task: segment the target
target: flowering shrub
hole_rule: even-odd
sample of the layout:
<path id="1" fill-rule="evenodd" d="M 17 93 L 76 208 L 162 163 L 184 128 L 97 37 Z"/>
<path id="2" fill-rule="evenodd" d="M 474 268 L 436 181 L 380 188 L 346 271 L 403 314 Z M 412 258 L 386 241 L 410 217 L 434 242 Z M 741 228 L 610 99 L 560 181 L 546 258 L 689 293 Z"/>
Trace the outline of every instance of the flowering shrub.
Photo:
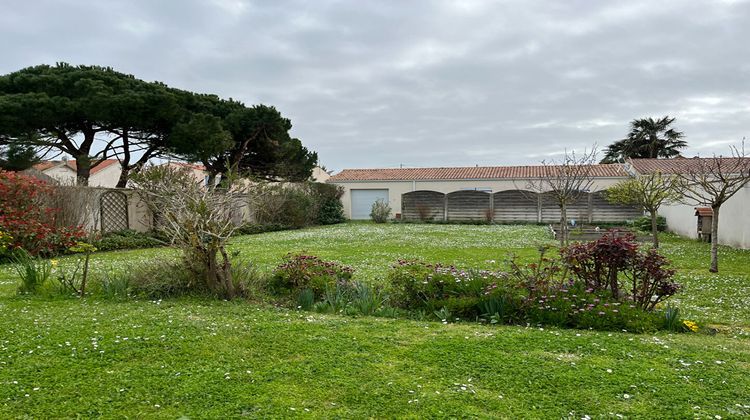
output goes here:
<path id="1" fill-rule="evenodd" d="M 538 324 L 587 329 L 644 332 L 657 330 L 661 324 L 661 319 L 658 315 L 647 312 L 628 302 L 621 302 L 613 299 L 610 293 L 605 291 L 597 291 L 586 287 L 581 281 L 571 280 L 547 289 L 546 294 L 538 295 L 533 297 L 529 296 L 526 300 L 524 310 L 527 322 Z"/>
<path id="2" fill-rule="evenodd" d="M 622 233 L 613 230 L 598 240 L 586 243 L 573 244 L 561 250 L 562 259 L 571 271 L 587 288 L 597 292 L 608 292 L 616 299 L 624 299 L 632 301 L 639 308 L 649 311 L 654 309 L 657 304 L 675 294 L 679 289 L 679 285 L 672 281 L 675 271 L 668 268 L 668 261 L 654 249 L 642 253 L 633 233 Z"/>
<path id="3" fill-rule="evenodd" d="M 667 261 L 653 249 L 642 253 L 630 237 L 612 235 L 596 242 L 576 245 L 564 249 L 560 257 L 547 257 L 548 247 L 542 247 L 537 261 L 523 265 L 511 257 L 508 272 L 466 271 L 449 266 L 400 259 L 387 276 L 391 291 L 391 303 L 403 309 L 416 310 L 464 319 L 480 318 L 493 323 L 527 323 L 575 328 L 643 332 L 664 328 L 663 316 L 655 311 L 655 305 L 675 293 L 679 287 L 670 280 L 674 272 L 666 267 Z"/>
<path id="4" fill-rule="evenodd" d="M 79 227 L 56 227 L 54 222 L 57 210 L 46 206 L 44 202 L 45 195 L 50 193 L 50 187 L 44 182 L 29 176 L 21 175 L 12 172 L 0 171 L 0 230 L 13 238 L 11 246 L 15 248 L 22 248 L 33 255 L 48 256 L 57 254 L 62 252 L 83 238 L 85 234 Z"/>
<path id="5" fill-rule="evenodd" d="M 390 286 L 390 292 L 391 302 L 398 307 L 406 309 L 422 309 L 433 312 L 444 308 L 454 315 L 464 319 L 471 318 L 481 315 L 480 302 L 494 296 L 492 285 L 503 284 L 504 273 L 473 270 L 469 271 L 461 270 L 455 267 L 408 260 L 399 260 L 389 273 L 387 279 Z"/>
<path id="6" fill-rule="evenodd" d="M 312 291 L 315 299 L 323 297 L 327 288 L 339 286 L 350 286 L 354 269 L 335 262 L 324 261 L 316 256 L 304 254 L 289 254 L 285 257 L 285 261 L 274 269 L 270 282 L 270 286 L 273 292 L 280 295 L 287 295 L 301 292 L 308 289 Z"/>

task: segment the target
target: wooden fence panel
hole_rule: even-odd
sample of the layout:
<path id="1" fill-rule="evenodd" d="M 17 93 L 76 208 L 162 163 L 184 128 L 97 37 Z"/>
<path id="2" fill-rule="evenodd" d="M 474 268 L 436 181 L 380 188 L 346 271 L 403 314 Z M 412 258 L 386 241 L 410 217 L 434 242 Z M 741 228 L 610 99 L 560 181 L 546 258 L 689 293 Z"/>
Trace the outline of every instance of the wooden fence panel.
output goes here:
<path id="1" fill-rule="evenodd" d="M 599 191 L 592 194 L 591 200 L 592 202 L 592 218 L 594 222 L 622 222 L 636 219 L 643 216 L 643 209 L 637 206 L 627 205 L 619 205 L 610 203 L 606 198 L 604 191 Z"/>
<path id="2" fill-rule="evenodd" d="M 567 205 L 566 212 L 568 221 L 575 220 L 577 224 L 588 223 L 590 215 L 589 200 L 589 193 L 581 193 L 577 200 Z M 546 192 L 541 194 L 542 210 L 542 222 L 547 223 L 559 223 L 561 215 L 561 211 L 557 200 L 552 192 Z"/>
<path id="3" fill-rule="evenodd" d="M 548 192 L 540 194 L 530 191 L 510 190 L 497 192 L 493 194 L 482 191 L 466 190 L 457 191 L 446 194 L 435 191 L 420 190 L 403 194 L 401 211 L 403 220 L 422 221 L 439 221 L 443 220 L 458 221 L 487 221 L 490 217 L 493 221 L 501 223 L 524 222 L 538 222 L 541 214 L 541 222 L 555 224 L 560 221 L 560 209 L 552 193 Z M 644 210 L 635 206 L 625 206 L 612 204 L 607 201 L 602 191 L 591 194 L 585 193 L 580 195 L 578 200 L 567 207 L 568 220 L 576 220 L 577 224 L 585 224 L 590 222 L 611 223 L 623 222 L 641 217 Z"/>
<path id="4" fill-rule="evenodd" d="M 446 198 L 444 193 L 433 191 L 420 190 L 402 194 L 402 206 L 401 211 L 402 215 L 402 219 L 406 220 L 427 221 L 442 221 L 445 217 L 445 202 Z"/>
<path id="5" fill-rule="evenodd" d="M 447 207 L 447 220 L 456 221 L 486 221 L 492 217 L 491 206 L 492 194 L 483 191 L 467 190 L 450 192 L 446 195 Z"/>
<path id="6" fill-rule="evenodd" d="M 538 222 L 538 203 L 539 197 L 537 193 L 530 191 L 508 190 L 494 193 L 493 198 L 494 221 L 503 223 L 508 222 Z"/>

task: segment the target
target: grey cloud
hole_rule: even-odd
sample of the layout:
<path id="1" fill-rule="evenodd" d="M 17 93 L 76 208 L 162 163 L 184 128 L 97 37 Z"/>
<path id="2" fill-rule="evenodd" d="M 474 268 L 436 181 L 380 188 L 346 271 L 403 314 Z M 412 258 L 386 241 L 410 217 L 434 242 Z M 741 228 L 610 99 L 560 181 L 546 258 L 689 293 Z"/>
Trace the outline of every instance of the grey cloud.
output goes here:
<path id="1" fill-rule="evenodd" d="M 335 170 L 347 167 L 428 166 L 533 163 L 565 150 L 605 145 L 625 135 L 630 119 L 671 114 L 691 145 L 688 154 L 726 153 L 729 145 L 750 134 L 750 52 L 749 1 L 569 2 L 481 1 L 250 1 L 230 0 L 164 2 L 140 1 L 89 2 L 81 0 L 28 2 L 11 0 L 0 14 L 0 72 L 5 73 L 33 64 L 57 62 L 109 65 L 147 80 L 158 80 L 182 88 L 275 105 L 294 122 L 294 135 L 319 153 L 323 164 Z"/>

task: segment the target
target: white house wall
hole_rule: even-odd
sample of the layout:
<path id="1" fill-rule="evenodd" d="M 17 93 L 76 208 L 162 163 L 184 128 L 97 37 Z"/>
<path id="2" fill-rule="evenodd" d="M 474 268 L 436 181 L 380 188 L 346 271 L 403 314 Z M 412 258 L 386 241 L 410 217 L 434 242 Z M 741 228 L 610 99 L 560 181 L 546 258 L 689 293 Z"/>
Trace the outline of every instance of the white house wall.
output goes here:
<path id="1" fill-rule="evenodd" d="M 345 217 L 351 218 L 351 189 L 389 189 L 389 203 L 394 213 L 401 213 L 401 194 L 419 190 L 428 190 L 448 193 L 465 189 L 488 189 L 494 192 L 508 190 L 527 189 L 528 179 L 505 179 L 501 180 L 464 180 L 416 181 L 343 181 L 331 182 L 344 188 L 342 199 Z M 591 189 L 592 192 L 607 189 L 626 177 L 620 178 L 597 178 Z"/>
<path id="2" fill-rule="evenodd" d="M 118 183 L 121 173 L 121 166 L 116 163 L 108 166 L 90 175 L 89 180 L 89 185 L 93 187 L 99 187 L 114 188 Z"/>
<path id="3" fill-rule="evenodd" d="M 60 182 L 60 184 L 65 185 L 75 185 L 76 181 L 76 172 L 68 167 L 62 165 L 49 168 L 43 171 L 44 174 L 49 176 Z"/>
<path id="4" fill-rule="evenodd" d="M 719 243 L 738 248 L 750 249 L 750 202 L 750 184 L 725 203 L 721 208 L 719 216 Z M 697 215 L 696 217 L 694 207 L 704 207 L 706 205 L 694 204 L 676 204 L 661 206 L 659 213 L 667 219 L 668 230 L 683 236 L 691 238 L 697 238 Z"/>

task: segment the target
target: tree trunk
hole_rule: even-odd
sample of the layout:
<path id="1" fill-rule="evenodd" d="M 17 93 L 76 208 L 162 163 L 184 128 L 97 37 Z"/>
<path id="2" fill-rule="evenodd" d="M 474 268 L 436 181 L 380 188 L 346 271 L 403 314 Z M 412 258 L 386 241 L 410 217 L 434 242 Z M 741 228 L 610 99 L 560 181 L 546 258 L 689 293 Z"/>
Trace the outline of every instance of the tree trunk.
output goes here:
<path id="1" fill-rule="evenodd" d="M 206 188 L 209 189 L 213 189 L 216 185 L 216 173 L 210 170 L 207 179 L 207 183 Z"/>
<path id="2" fill-rule="evenodd" d="M 234 286 L 231 271 L 231 263 L 225 250 L 223 248 L 219 250 L 212 249 L 206 250 L 207 266 L 207 282 L 210 289 L 218 294 L 222 297 L 230 300 L 234 298 L 235 294 Z M 218 256 L 220 251 L 223 262 L 220 265 Z"/>
<path id="3" fill-rule="evenodd" d="M 560 207 L 561 211 L 560 224 L 560 246 L 565 246 L 568 240 L 567 229 L 567 210 L 566 205 L 564 201 Z"/>
<path id="4" fill-rule="evenodd" d="M 81 286 L 80 293 L 80 297 L 84 297 L 85 296 L 85 292 L 87 280 L 90 254 L 87 252 L 85 256 L 84 268 L 83 269 Z"/>
<path id="5" fill-rule="evenodd" d="M 717 207 L 712 207 L 713 213 L 711 231 L 711 261 L 709 271 L 714 273 L 718 273 L 718 234 L 719 218 L 720 206 L 715 206 Z"/>
<path id="6" fill-rule="evenodd" d="M 127 129 L 124 129 L 121 136 L 123 144 L 123 155 L 120 160 L 121 172 L 120 176 L 116 185 L 116 188 L 126 188 L 129 174 L 130 157 L 130 153 L 129 136 Z"/>
<path id="7" fill-rule="evenodd" d="M 658 213 L 655 211 L 651 211 L 651 228 L 653 239 L 653 247 L 657 249 L 659 248 L 658 229 Z"/>
<path id="8" fill-rule="evenodd" d="M 129 176 L 130 169 L 129 169 L 128 165 L 122 165 L 121 168 L 121 172 L 120 176 L 116 185 L 116 188 L 126 188 Z"/>
<path id="9" fill-rule="evenodd" d="M 231 261 L 228 256 L 224 247 L 220 247 L 220 252 L 223 259 L 223 263 L 222 267 L 223 271 L 224 288 L 225 290 L 226 298 L 232 300 L 235 296 L 235 289 L 232 275 L 231 266 Z"/>
<path id="10" fill-rule="evenodd" d="M 609 272 L 609 278 L 610 288 L 614 299 L 618 299 L 619 297 L 619 289 L 618 274 L 618 270 L 614 268 L 611 268 Z"/>
<path id="11" fill-rule="evenodd" d="M 91 168 L 91 158 L 87 155 L 77 155 L 76 158 L 76 171 L 77 175 L 76 184 L 79 186 L 88 186 Z"/>

